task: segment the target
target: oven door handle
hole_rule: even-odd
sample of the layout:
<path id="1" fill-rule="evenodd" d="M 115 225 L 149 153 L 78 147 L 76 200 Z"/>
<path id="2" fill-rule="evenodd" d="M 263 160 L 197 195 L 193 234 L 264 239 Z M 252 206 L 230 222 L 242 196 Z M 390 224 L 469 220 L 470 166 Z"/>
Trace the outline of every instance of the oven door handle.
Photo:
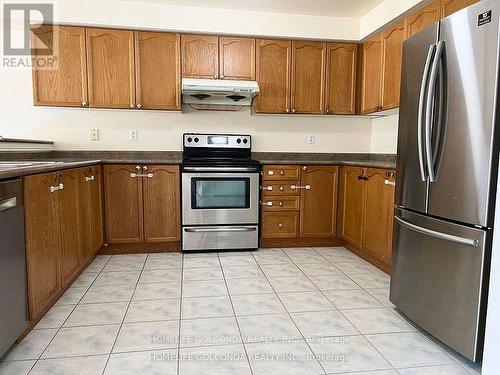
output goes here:
<path id="1" fill-rule="evenodd" d="M 192 233 L 199 233 L 220 232 L 253 232 L 257 230 L 257 228 L 255 227 L 201 227 L 199 228 L 188 228 L 184 229 L 185 232 Z"/>
<path id="2" fill-rule="evenodd" d="M 185 171 L 200 172 L 252 172 L 256 172 L 258 168 L 254 167 L 189 167 L 187 166 L 183 168 Z"/>

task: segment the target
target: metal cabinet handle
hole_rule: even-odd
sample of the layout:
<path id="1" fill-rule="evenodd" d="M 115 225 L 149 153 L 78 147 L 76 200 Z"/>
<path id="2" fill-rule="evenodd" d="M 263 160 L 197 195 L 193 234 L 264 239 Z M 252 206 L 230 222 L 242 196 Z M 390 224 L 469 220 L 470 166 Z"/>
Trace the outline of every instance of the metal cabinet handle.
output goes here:
<path id="1" fill-rule="evenodd" d="M 288 108 L 286 108 L 286 113 L 290 113 L 290 109 Z"/>
<path id="2" fill-rule="evenodd" d="M 478 240 L 465 238 L 449 234 L 436 231 L 422 227 L 408 222 L 396 216 L 395 215 L 395 220 L 405 227 L 411 230 L 434 237 L 441 239 L 474 247 L 479 247 L 480 241 Z"/>
<path id="3" fill-rule="evenodd" d="M 261 205 L 263 206 L 267 206 L 271 207 L 273 206 L 273 202 L 262 202 Z"/>
<path id="4" fill-rule="evenodd" d="M 281 170 L 280 173 L 281 176 L 284 176 L 285 175 L 285 171 L 283 170 Z"/>
<path id="5" fill-rule="evenodd" d="M 213 77 L 213 79 L 217 79 L 218 78 L 217 74 L 214 74 Z"/>
<path id="6" fill-rule="evenodd" d="M 87 101 L 86 103 L 85 101 L 80 104 L 84 107 L 88 106 L 87 105 Z"/>
<path id="7" fill-rule="evenodd" d="M 387 179 L 385 179 L 384 182 L 385 185 L 388 185 L 395 186 L 395 182 L 393 181 L 391 181 Z"/>
<path id="8" fill-rule="evenodd" d="M 358 180 L 362 180 L 367 181 L 368 179 L 368 177 L 363 175 L 359 175 L 358 178 Z"/>
<path id="9" fill-rule="evenodd" d="M 136 168 L 136 170 L 140 170 L 142 168 L 138 165 L 134 168 Z"/>
<path id="10" fill-rule="evenodd" d="M 138 109 L 142 108 L 142 105 L 141 104 L 137 104 L 136 107 Z"/>
<path id="11" fill-rule="evenodd" d="M 311 190 L 311 186 L 310 185 L 300 186 L 295 185 L 291 185 L 290 189 L 291 188 L 293 190 L 300 189 Z"/>
<path id="12" fill-rule="evenodd" d="M 192 233 L 199 233 L 218 232 L 252 232 L 257 230 L 257 228 L 255 227 L 221 227 L 205 228 L 201 227 L 203 228 L 188 228 L 184 229 L 185 232 Z"/>
<path id="13" fill-rule="evenodd" d="M 59 190 L 63 190 L 64 188 L 64 184 L 62 183 L 58 184 L 60 185 L 54 186 L 50 186 L 50 192 L 53 193 Z"/>
<path id="14" fill-rule="evenodd" d="M 280 229 L 284 227 L 285 226 L 281 223 L 279 223 L 278 226 Z"/>
<path id="15" fill-rule="evenodd" d="M 278 204 L 280 207 L 283 207 L 283 202 L 280 201 Z"/>
<path id="16" fill-rule="evenodd" d="M 17 197 L 12 197 L 0 201 L 0 212 L 3 212 L 8 210 L 17 206 Z"/>
<path id="17" fill-rule="evenodd" d="M 145 174 L 141 174 L 131 173 L 130 176 L 131 178 L 135 178 L 137 177 L 141 178 L 142 177 L 153 178 L 154 176 L 154 174 L 153 173 Z"/>
<path id="18" fill-rule="evenodd" d="M 280 186 L 279 190 L 283 192 L 284 190 L 284 186 Z"/>
<path id="19" fill-rule="evenodd" d="M 93 175 L 91 176 L 86 176 L 85 179 L 86 182 L 94 181 L 95 180 L 95 176 Z"/>
<path id="20" fill-rule="evenodd" d="M 262 185 L 261 190 L 273 191 L 273 187 L 271 186 L 263 186 Z"/>
<path id="21" fill-rule="evenodd" d="M 307 166 L 303 166 L 302 168 L 305 172 L 308 168 Z"/>
<path id="22" fill-rule="evenodd" d="M 274 171 L 273 170 L 269 170 L 268 173 L 269 176 L 273 176 L 274 175 Z"/>
<path id="23" fill-rule="evenodd" d="M 292 109 L 292 113 L 296 113 L 296 109 Z"/>
<path id="24" fill-rule="evenodd" d="M 136 107 L 135 106 L 134 104 L 130 104 L 130 108 L 132 109 Z"/>
<path id="25" fill-rule="evenodd" d="M 142 168 L 145 172 L 146 170 L 147 172 L 148 168 L 147 166 L 143 166 Z"/>

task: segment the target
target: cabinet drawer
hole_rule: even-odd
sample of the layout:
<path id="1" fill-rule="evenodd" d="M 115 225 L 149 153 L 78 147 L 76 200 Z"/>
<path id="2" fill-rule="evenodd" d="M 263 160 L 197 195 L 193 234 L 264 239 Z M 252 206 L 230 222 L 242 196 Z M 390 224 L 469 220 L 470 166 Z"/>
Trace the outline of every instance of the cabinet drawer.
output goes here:
<path id="1" fill-rule="evenodd" d="M 263 167 L 263 180 L 296 180 L 300 179 L 300 166 L 296 165 L 267 165 Z"/>
<path id="2" fill-rule="evenodd" d="M 282 212 L 263 212 L 262 217 L 262 237 L 267 238 L 298 237 L 298 228 L 299 212 L 280 213 Z"/>
<path id="3" fill-rule="evenodd" d="M 262 200 L 263 203 L 262 208 L 263 211 L 296 211 L 300 209 L 300 198 L 298 195 L 293 197 L 264 197 Z"/>
<path id="4" fill-rule="evenodd" d="M 293 188 L 300 185 L 299 181 L 286 181 L 281 182 L 262 182 L 262 197 L 272 196 L 299 195 L 301 190 Z"/>

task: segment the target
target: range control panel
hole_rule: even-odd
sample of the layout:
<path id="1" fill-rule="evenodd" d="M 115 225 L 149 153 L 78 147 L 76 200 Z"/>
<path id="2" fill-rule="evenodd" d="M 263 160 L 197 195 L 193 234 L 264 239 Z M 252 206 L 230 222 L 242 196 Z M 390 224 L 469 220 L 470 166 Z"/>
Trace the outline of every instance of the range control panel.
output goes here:
<path id="1" fill-rule="evenodd" d="M 184 147 L 223 148 L 230 148 L 251 149 L 251 136 L 249 135 L 208 134 L 186 133 L 183 138 L 184 142 Z"/>

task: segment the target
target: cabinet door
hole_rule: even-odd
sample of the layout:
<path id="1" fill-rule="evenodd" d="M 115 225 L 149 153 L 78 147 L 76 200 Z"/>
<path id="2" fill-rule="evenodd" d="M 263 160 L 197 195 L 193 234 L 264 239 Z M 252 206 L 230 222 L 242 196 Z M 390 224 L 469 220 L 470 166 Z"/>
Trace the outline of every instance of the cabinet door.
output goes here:
<path id="1" fill-rule="evenodd" d="M 60 203 L 61 240 L 61 271 L 62 285 L 66 285 L 69 280 L 78 272 L 80 264 L 80 251 L 78 227 L 79 226 L 78 219 L 78 174 L 76 170 L 68 170 L 60 173 L 60 181 L 65 187 L 57 193 Z"/>
<path id="2" fill-rule="evenodd" d="M 435 0 L 435 1 L 414 13 L 406 18 L 407 37 L 411 37 L 424 29 L 439 21 L 441 12 L 441 0 Z"/>
<path id="3" fill-rule="evenodd" d="M 256 61 L 256 75 L 260 91 L 256 98 L 255 112 L 262 113 L 290 113 L 290 84 L 291 62 L 291 42 L 279 40 L 257 40 Z"/>
<path id="4" fill-rule="evenodd" d="M 180 60 L 180 34 L 148 32 L 135 32 L 135 67 L 136 89 L 136 107 L 142 109 L 181 110 L 181 98 L 180 85 L 181 81 Z"/>
<path id="5" fill-rule="evenodd" d="M 155 165 L 146 167 L 145 173 L 152 177 L 144 178 L 143 182 L 144 200 L 144 224 L 145 238 L 146 242 L 155 242 L 180 241 L 180 191 L 179 168 L 177 165 Z"/>
<path id="6" fill-rule="evenodd" d="M 188 35 L 181 35 L 181 42 L 182 66 L 182 76 L 186 78 L 199 78 L 218 79 L 218 37 L 214 36 Z"/>
<path id="7" fill-rule="evenodd" d="M 32 48 L 36 59 L 36 49 L 43 47 L 48 47 L 57 57 L 57 68 L 53 70 L 40 69 L 42 70 L 33 69 L 33 92 L 35 105 L 82 107 L 86 107 L 88 102 L 87 91 L 87 79 L 85 45 L 85 29 L 80 27 L 57 26 L 43 25 L 32 30 Z M 57 50 L 54 49 L 53 43 L 57 43 Z"/>
<path id="8" fill-rule="evenodd" d="M 381 109 L 382 76 L 383 62 L 383 46 L 382 39 L 379 37 L 363 44 L 363 55 L 362 74 L 363 78 L 362 85 L 362 95 L 361 110 L 363 114 L 371 113 Z"/>
<path id="9" fill-rule="evenodd" d="M 220 37 L 219 40 L 219 75 L 220 79 L 249 80 L 255 80 L 255 39 L 247 38 Z"/>
<path id="10" fill-rule="evenodd" d="M 89 103 L 90 107 L 103 108 L 135 108 L 134 56 L 134 39 L 132 31 L 88 28 L 86 31 L 87 39 L 87 56 Z"/>
<path id="11" fill-rule="evenodd" d="M 363 227 L 362 223 L 364 207 L 365 184 L 363 178 L 366 169 L 346 166 L 341 168 L 340 177 L 339 212 L 339 227 L 340 237 L 357 248 L 361 248 Z"/>
<path id="12" fill-rule="evenodd" d="M 91 198 L 90 191 L 90 184 L 91 168 L 79 168 L 77 177 L 78 197 L 77 199 L 78 203 L 78 228 L 80 248 L 80 262 L 84 264 L 93 256 L 92 240 L 92 234 L 91 227 L 92 223 L 90 207 L 90 202 Z"/>
<path id="13" fill-rule="evenodd" d="M 291 89 L 291 99 L 292 113 L 323 114 L 325 106 L 325 99 L 324 95 L 325 91 L 326 57 L 326 43 L 293 41 L 292 44 L 292 66 Z"/>
<path id="14" fill-rule="evenodd" d="M 108 243 L 126 243 L 143 242 L 144 238 L 143 231 L 143 202 L 142 181 L 142 177 L 132 177 L 136 174 L 142 174 L 141 170 L 132 165 L 110 165 L 104 167 L 105 189 L 106 238 Z"/>
<path id="15" fill-rule="evenodd" d="M 478 2 L 480 0 L 442 0 L 441 8 L 442 6 L 441 14 L 442 18 L 444 18 L 462 9 L 474 4 Z"/>
<path id="16" fill-rule="evenodd" d="M 103 217 L 102 176 L 102 169 L 99 165 L 91 168 L 91 175 L 90 188 L 89 195 L 90 193 L 90 213 L 91 223 L 92 255 L 95 255 L 102 247 L 104 243 Z"/>
<path id="17" fill-rule="evenodd" d="M 390 109 L 399 107 L 400 101 L 401 72 L 402 66 L 403 43 L 406 37 L 405 24 L 403 21 L 385 31 L 382 36 L 383 40 L 384 59 L 383 66 L 383 86 L 382 103 L 383 109 Z"/>
<path id="18" fill-rule="evenodd" d="M 357 58 L 357 44 L 327 43 L 327 62 L 326 85 L 326 107 L 325 112 L 328 114 L 355 114 L 356 82 Z"/>
<path id="19" fill-rule="evenodd" d="M 382 169 L 376 169 L 368 168 L 367 174 L 365 202 L 362 248 L 370 255 L 386 264 L 390 264 L 391 256 L 392 229 L 394 205 L 394 194 L 395 190 L 393 184 L 385 184 L 386 180 L 394 183 L 394 171 L 390 171 Z"/>
<path id="20" fill-rule="evenodd" d="M 29 306 L 30 318 L 33 319 L 47 306 L 50 301 L 61 289 L 60 265 L 61 234 L 60 229 L 59 206 L 58 192 L 50 193 L 50 187 L 56 185 L 56 174 L 44 174 L 24 177 L 25 203 L 26 249 Z"/>
<path id="21" fill-rule="evenodd" d="M 336 219 L 338 175 L 338 167 L 334 166 L 303 166 L 301 186 L 310 188 L 301 190 L 300 229 L 300 235 L 304 237 L 334 237 L 336 234 Z"/>

